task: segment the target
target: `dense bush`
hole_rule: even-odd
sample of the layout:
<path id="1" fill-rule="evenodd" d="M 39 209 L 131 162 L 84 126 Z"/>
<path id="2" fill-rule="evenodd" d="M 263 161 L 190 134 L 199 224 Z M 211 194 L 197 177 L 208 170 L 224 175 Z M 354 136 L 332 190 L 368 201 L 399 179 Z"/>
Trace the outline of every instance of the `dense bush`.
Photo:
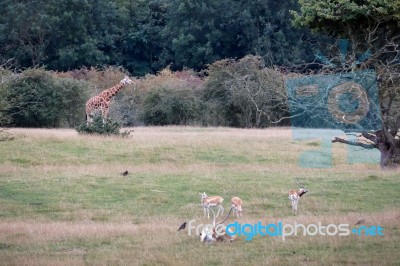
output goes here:
<path id="1" fill-rule="evenodd" d="M 22 74 L 16 76 L 3 86 L 7 88 L 2 92 L 6 93 L 3 96 L 10 105 L 6 113 L 10 116 L 11 123 L 16 126 L 40 127 L 53 126 L 58 126 L 58 121 L 63 109 L 59 108 L 62 104 L 62 96 L 58 86 L 56 86 L 55 81 L 49 73 L 39 69 L 34 69 L 23 72 Z"/>
<path id="2" fill-rule="evenodd" d="M 77 80 L 57 78 L 53 73 L 40 69 L 29 69 L 21 73 L 14 75 L 1 84 L 0 95 L 2 99 L 0 103 L 0 110 L 2 110 L 3 118 L 0 122 L 2 126 L 10 125 L 20 127 L 48 127 L 75 126 L 84 119 L 82 112 L 84 112 L 84 105 L 88 88 L 88 84 Z"/>
<path id="3" fill-rule="evenodd" d="M 11 121 L 11 119 L 8 113 L 8 111 L 11 107 L 10 103 L 5 96 L 7 95 L 7 87 L 6 85 L 8 80 L 12 78 L 13 74 L 13 72 L 6 68 L 2 67 L 0 67 L 0 117 L 0 126 L 4 125 L 8 125 Z"/>
<path id="4" fill-rule="evenodd" d="M 283 83 L 283 77 L 279 72 L 265 67 L 261 58 L 253 56 L 248 56 L 238 60 L 229 59 L 218 61 L 210 65 L 207 72 L 196 72 L 189 70 L 174 72 L 167 68 L 155 75 L 150 75 L 140 78 L 131 77 L 134 83 L 123 88 L 111 101 L 109 117 L 119 125 L 126 126 L 151 125 L 192 125 L 246 127 L 265 127 L 280 124 L 272 123 L 288 115 L 285 89 Z M 92 96 L 117 84 L 127 74 L 123 68 L 107 67 L 101 69 L 89 68 L 59 73 L 49 72 L 42 69 L 29 69 L 18 74 L 7 72 L 2 77 L 4 82 L 0 84 L 0 126 L 10 125 L 24 127 L 75 127 L 85 120 L 85 102 Z"/>
<path id="5" fill-rule="evenodd" d="M 208 69 L 208 78 L 202 96 L 202 108 L 204 124 L 209 125 L 241 127 L 267 127 L 272 123 L 277 121 L 288 113 L 286 98 L 286 92 L 284 87 L 283 78 L 281 74 L 271 69 L 265 68 L 263 61 L 260 57 L 251 56 L 247 56 L 239 60 L 229 59 L 218 61 L 210 65 Z"/>
<path id="6" fill-rule="evenodd" d="M 62 109 L 62 115 L 59 119 L 60 125 L 67 127 L 74 127 L 81 123 L 81 122 L 85 120 L 85 104 L 88 98 L 88 94 L 89 90 L 92 85 L 86 82 L 72 79 L 68 78 L 58 78 L 55 83 L 60 90 L 62 98 L 62 105 L 60 106 Z"/>
<path id="7" fill-rule="evenodd" d="M 196 102 L 192 90 L 186 89 L 178 89 L 156 88 L 148 93 L 144 99 L 143 110 L 143 122 L 147 125 L 183 125 L 192 124 L 196 116 Z"/>
<path id="8" fill-rule="evenodd" d="M 83 123 L 76 128 L 77 132 L 81 134 L 105 135 L 108 136 L 127 136 L 131 133 L 129 131 L 125 131 L 121 133 L 120 134 L 120 130 L 121 126 L 117 122 L 107 119 L 103 124 L 103 120 L 101 116 L 95 116 L 92 122 L 90 123 Z"/>
<path id="9" fill-rule="evenodd" d="M 135 110 L 140 123 L 146 125 L 169 125 L 167 124 L 181 125 L 196 124 L 198 116 L 198 106 L 199 94 L 203 87 L 204 82 L 198 75 L 198 73 L 188 70 L 176 72 L 172 72 L 168 67 L 155 75 L 147 75 L 140 79 L 137 91 L 134 92 L 135 95 L 129 103 L 135 102 L 136 106 Z"/>

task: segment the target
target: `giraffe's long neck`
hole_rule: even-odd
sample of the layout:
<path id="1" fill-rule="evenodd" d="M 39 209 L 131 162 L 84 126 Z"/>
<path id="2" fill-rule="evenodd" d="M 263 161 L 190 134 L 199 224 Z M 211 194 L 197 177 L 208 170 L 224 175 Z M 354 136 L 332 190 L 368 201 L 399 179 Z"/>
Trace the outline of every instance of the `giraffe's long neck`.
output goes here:
<path id="1" fill-rule="evenodd" d="M 124 82 L 123 84 L 122 82 L 118 84 L 109 89 L 107 89 L 102 92 L 101 93 L 102 98 L 106 101 L 110 101 L 112 97 L 116 95 L 124 86 Z"/>

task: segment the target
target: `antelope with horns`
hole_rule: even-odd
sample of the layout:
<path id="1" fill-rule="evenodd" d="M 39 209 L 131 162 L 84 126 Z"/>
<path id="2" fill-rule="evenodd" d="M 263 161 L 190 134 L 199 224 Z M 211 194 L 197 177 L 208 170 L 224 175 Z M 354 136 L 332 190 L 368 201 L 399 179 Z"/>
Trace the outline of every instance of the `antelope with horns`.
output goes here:
<path id="1" fill-rule="evenodd" d="M 291 201 L 292 209 L 293 211 L 297 211 L 298 207 L 298 202 L 301 197 L 306 193 L 309 191 L 301 184 L 297 181 L 296 182 L 299 186 L 299 190 L 295 190 L 295 189 L 289 191 L 289 200 Z"/>
<path id="2" fill-rule="evenodd" d="M 242 200 L 238 197 L 232 197 L 231 202 L 233 209 L 235 215 L 236 213 L 237 218 L 239 218 L 239 216 L 242 216 L 242 210 L 243 212 L 242 205 Z"/>
<path id="3" fill-rule="evenodd" d="M 209 206 L 205 207 L 210 210 L 213 214 L 213 224 L 212 228 L 206 228 L 205 226 L 200 234 L 200 241 L 204 243 L 208 243 L 208 244 L 217 242 L 227 240 L 230 242 L 234 241 L 236 239 L 236 235 L 232 236 L 226 234 L 226 226 L 223 224 L 229 217 L 234 208 L 235 207 L 231 207 L 227 215 L 224 219 L 224 220 L 218 223 L 216 223 L 216 216 L 214 210 L 212 210 Z M 229 231 L 232 232 L 234 231 Z"/>
<path id="4" fill-rule="evenodd" d="M 211 209 L 210 207 L 218 206 L 218 211 L 216 216 L 218 216 L 221 210 L 221 216 L 223 213 L 224 209 L 222 206 L 223 201 L 224 199 L 222 197 L 218 196 L 207 196 L 205 192 L 201 193 L 200 192 L 201 198 L 201 204 L 203 208 L 204 212 L 204 216 L 205 218 L 207 212 L 208 219 L 210 218 L 209 211 Z"/>

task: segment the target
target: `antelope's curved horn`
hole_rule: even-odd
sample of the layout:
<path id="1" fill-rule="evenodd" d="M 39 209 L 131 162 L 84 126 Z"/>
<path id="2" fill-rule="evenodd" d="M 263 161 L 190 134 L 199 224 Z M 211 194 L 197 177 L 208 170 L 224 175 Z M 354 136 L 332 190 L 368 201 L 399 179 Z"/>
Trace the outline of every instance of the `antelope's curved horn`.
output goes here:
<path id="1" fill-rule="evenodd" d="M 227 215 L 224 220 L 218 223 L 219 224 L 221 224 L 225 222 L 229 217 L 232 211 L 232 210 L 236 207 L 232 206 L 229 211 Z"/>

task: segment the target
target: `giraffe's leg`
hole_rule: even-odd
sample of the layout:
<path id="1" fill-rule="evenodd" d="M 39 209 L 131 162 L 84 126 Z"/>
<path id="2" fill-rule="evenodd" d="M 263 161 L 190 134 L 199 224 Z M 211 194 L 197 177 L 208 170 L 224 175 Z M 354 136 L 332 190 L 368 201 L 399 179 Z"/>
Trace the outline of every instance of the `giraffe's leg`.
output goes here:
<path id="1" fill-rule="evenodd" d="M 92 123 L 92 118 L 90 113 L 86 113 L 86 121 L 88 126 L 90 123 Z"/>
<path id="2" fill-rule="evenodd" d="M 106 106 L 105 108 L 102 109 L 103 123 L 104 125 L 106 122 L 109 110 Z"/>

